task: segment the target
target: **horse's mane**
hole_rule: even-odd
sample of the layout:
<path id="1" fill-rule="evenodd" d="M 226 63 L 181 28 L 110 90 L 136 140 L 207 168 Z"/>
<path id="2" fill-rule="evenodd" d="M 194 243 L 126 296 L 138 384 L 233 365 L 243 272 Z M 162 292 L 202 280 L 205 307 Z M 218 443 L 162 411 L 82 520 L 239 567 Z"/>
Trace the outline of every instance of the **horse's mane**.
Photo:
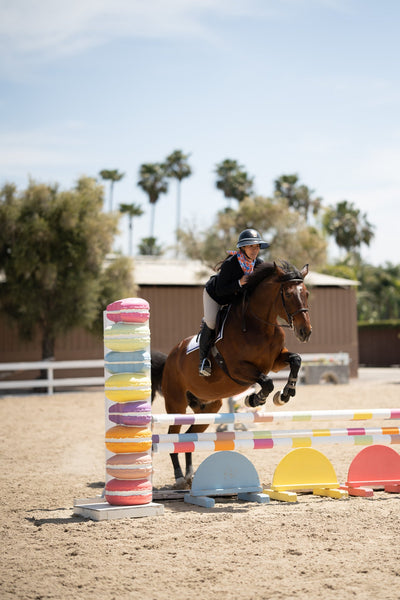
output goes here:
<path id="1" fill-rule="evenodd" d="M 283 272 L 283 275 L 278 278 L 276 281 L 283 282 L 295 279 L 303 279 L 301 272 L 287 261 L 282 260 L 275 264 L 276 263 L 265 262 L 258 266 L 249 277 L 246 287 L 247 292 L 251 293 L 261 282 L 274 276 L 276 264 L 278 265 Z"/>

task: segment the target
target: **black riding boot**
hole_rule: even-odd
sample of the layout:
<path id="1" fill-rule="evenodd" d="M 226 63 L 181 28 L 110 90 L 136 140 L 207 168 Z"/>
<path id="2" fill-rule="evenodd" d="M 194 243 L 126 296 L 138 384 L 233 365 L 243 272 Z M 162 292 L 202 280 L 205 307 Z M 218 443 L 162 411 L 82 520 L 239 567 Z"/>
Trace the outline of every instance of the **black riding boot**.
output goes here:
<path id="1" fill-rule="evenodd" d="M 215 330 L 208 327 L 203 321 L 200 333 L 199 348 L 199 354 L 200 358 L 199 365 L 199 375 L 204 376 L 211 376 L 211 363 L 208 357 L 208 355 L 214 340 Z"/>

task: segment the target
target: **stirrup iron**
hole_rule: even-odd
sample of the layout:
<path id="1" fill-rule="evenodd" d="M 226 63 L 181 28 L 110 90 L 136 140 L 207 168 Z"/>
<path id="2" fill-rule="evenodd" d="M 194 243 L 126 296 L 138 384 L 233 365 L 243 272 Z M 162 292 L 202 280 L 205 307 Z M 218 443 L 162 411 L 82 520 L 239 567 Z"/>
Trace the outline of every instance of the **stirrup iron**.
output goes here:
<path id="1" fill-rule="evenodd" d="M 206 357 L 207 358 L 204 358 L 199 368 L 199 375 L 207 377 L 211 375 L 211 364 L 210 360 Z"/>

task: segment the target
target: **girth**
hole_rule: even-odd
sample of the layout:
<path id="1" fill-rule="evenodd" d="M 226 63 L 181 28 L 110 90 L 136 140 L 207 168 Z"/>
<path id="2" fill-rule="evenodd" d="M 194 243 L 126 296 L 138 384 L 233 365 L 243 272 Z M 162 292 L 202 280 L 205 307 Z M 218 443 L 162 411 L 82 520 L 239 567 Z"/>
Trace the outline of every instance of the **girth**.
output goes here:
<path id="1" fill-rule="evenodd" d="M 235 378 L 230 374 L 225 361 L 223 357 L 215 345 L 210 349 L 213 356 L 218 365 L 229 378 L 233 381 L 239 385 L 247 388 L 251 386 L 252 383 L 239 380 Z"/>

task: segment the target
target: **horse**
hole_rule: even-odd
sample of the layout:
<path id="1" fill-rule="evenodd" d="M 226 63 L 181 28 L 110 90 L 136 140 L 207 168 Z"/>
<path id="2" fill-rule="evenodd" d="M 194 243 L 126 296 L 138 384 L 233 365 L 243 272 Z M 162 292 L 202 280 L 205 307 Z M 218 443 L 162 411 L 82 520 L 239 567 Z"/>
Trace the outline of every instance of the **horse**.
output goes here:
<path id="1" fill-rule="evenodd" d="M 175 346 L 167 356 L 157 352 L 152 370 L 154 389 L 153 394 L 161 389 L 167 413 L 184 414 L 188 406 L 196 413 L 215 413 L 220 410 L 223 398 L 232 397 L 252 387 L 252 392 L 246 399 L 245 404 L 254 407 L 263 405 L 274 388 L 273 382 L 267 373 L 276 372 L 290 366 L 288 379 L 281 393 L 277 392 L 273 399 L 274 405 L 283 405 L 295 396 L 297 378 L 301 363 L 301 355 L 289 351 L 284 345 L 285 338 L 284 327 L 293 328 L 297 338 L 302 342 L 308 342 L 312 330 L 308 306 L 308 291 L 303 281 L 308 272 L 308 264 L 300 270 L 285 261 L 279 263 L 261 263 L 248 278 L 244 294 L 229 306 L 223 322 L 223 335 L 215 341 L 211 353 L 212 374 L 208 378 L 198 374 L 199 355 L 198 348 L 190 352 L 195 336 L 188 337 Z M 175 478 L 175 487 L 181 489 L 190 486 L 193 475 L 192 453 L 185 453 L 186 470 L 184 476 L 176 452 L 171 455 Z M 192 424 L 186 433 L 201 433 L 207 429 L 208 424 Z M 168 433 L 180 433 L 181 425 L 170 425 Z M 278 317 L 284 321 L 278 323 Z"/>

